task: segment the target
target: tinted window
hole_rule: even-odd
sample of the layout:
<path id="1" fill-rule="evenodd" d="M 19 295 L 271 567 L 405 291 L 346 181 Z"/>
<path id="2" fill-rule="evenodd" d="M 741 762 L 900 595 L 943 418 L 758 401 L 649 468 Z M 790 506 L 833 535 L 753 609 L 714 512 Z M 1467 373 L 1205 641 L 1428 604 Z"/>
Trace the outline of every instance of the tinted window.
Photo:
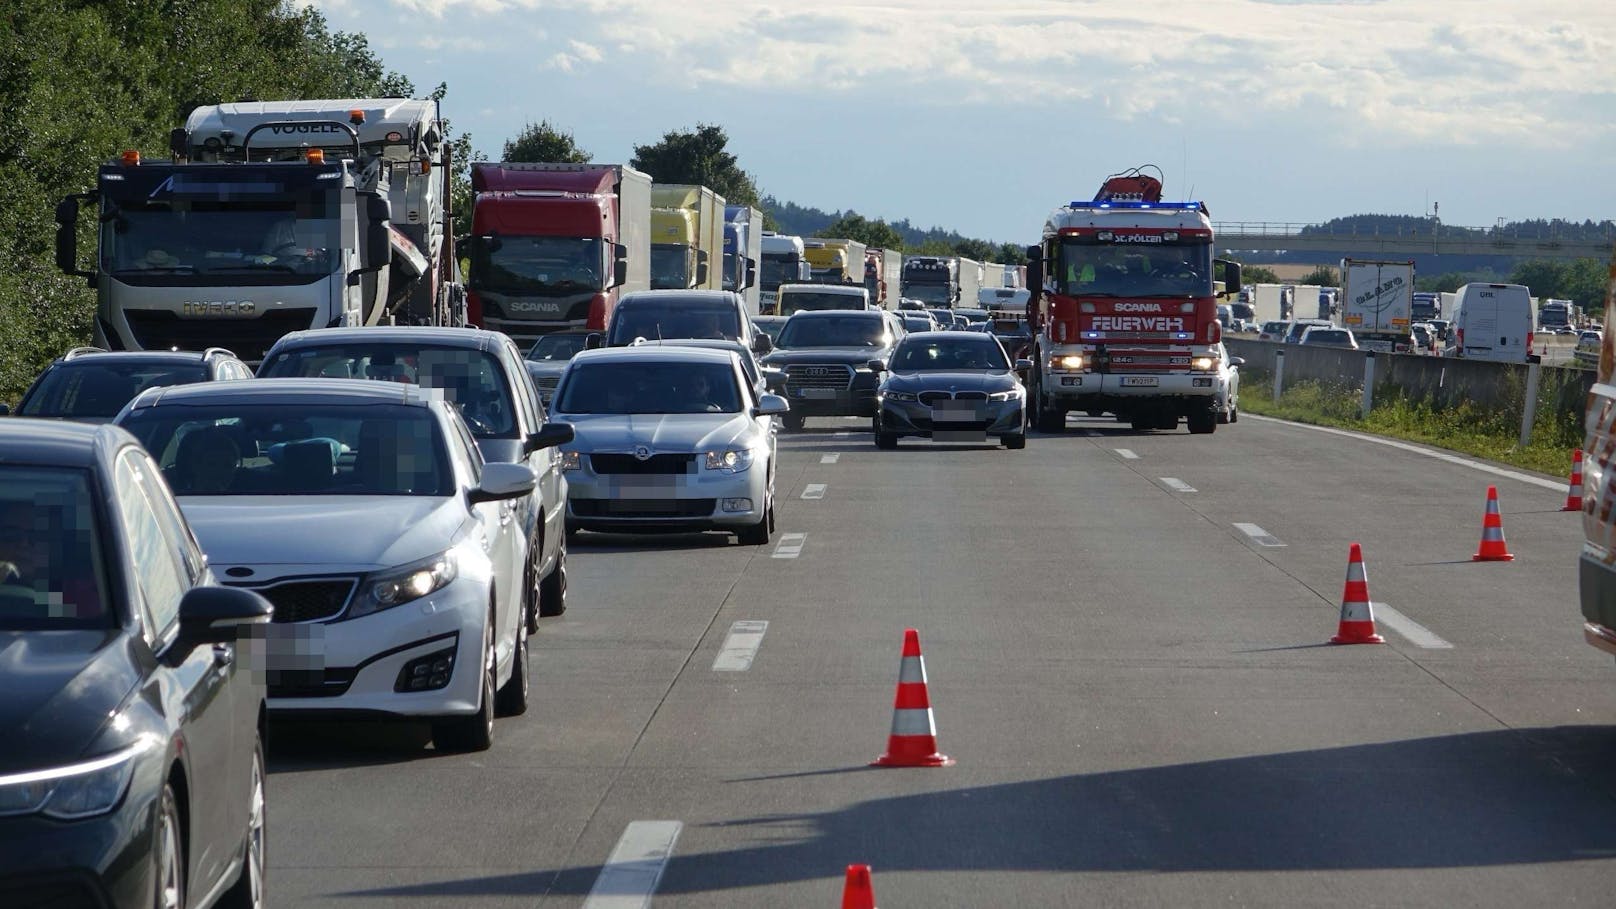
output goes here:
<path id="1" fill-rule="evenodd" d="M 888 342 L 885 335 L 886 325 L 882 317 L 846 316 L 818 316 L 811 318 L 793 318 L 780 333 L 779 346 L 783 348 L 828 347 L 880 347 Z"/>
<path id="2" fill-rule="evenodd" d="M 556 412 L 575 414 L 631 414 L 736 413 L 742 410 L 742 395 L 732 365 L 724 362 L 635 361 L 576 363 L 570 367 L 557 397 Z"/>
<path id="3" fill-rule="evenodd" d="M 896 348 L 890 367 L 895 371 L 1010 369 L 1001 347 L 990 340 L 978 340 L 965 335 L 930 340 L 906 339 Z"/>
<path id="4" fill-rule="evenodd" d="M 88 472 L 80 469 L 0 466 L 0 628 L 29 630 L 107 627 L 113 623 L 113 615 L 105 596 L 104 554 Z"/>
<path id="5" fill-rule="evenodd" d="M 798 311 L 848 310 L 862 310 L 866 308 L 866 302 L 863 296 L 820 291 L 806 291 L 790 290 L 780 292 L 780 313 L 787 316 Z"/>
<path id="6" fill-rule="evenodd" d="M 131 416 L 124 424 L 157 460 L 176 496 L 281 495 L 448 495 L 453 487 L 436 420 L 424 408 L 399 405 L 344 406 L 277 405 L 195 406 L 147 409 Z"/>
<path id="7" fill-rule="evenodd" d="M 535 361 L 566 361 L 584 348 L 587 335 L 559 333 L 540 337 L 527 353 L 526 358 Z"/>
<path id="8" fill-rule="evenodd" d="M 116 416 L 127 402 L 147 388 L 206 381 L 209 377 L 207 369 L 200 364 L 96 361 L 93 356 L 82 361 L 63 363 L 50 368 L 32 391 L 20 404 L 18 413 L 27 416 L 87 418 L 110 418 Z"/>
<path id="9" fill-rule="evenodd" d="M 635 301 L 620 305 L 613 317 L 609 343 L 613 346 L 626 346 L 638 338 L 649 339 L 719 338 L 740 341 L 742 333 L 741 316 L 738 307 L 729 302 L 710 298 L 675 298 Z"/>
<path id="10" fill-rule="evenodd" d="M 355 378 L 410 383 L 443 390 L 444 398 L 458 405 L 473 433 L 480 438 L 514 438 L 517 432 L 515 410 L 504 372 L 493 354 L 469 348 L 427 346 L 420 343 L 392 342 L 301 346 L 280 353 L 261 367 L 261 377 L 304 377 Z"/>

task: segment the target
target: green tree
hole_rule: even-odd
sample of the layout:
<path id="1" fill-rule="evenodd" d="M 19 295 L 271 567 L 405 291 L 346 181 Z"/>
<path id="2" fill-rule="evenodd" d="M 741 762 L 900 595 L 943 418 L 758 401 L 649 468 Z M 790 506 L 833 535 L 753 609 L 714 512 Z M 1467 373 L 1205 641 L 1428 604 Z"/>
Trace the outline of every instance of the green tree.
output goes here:
<path id="1" fill-rule="evenodd" d="M 1563 291 L 1571 270 L 1568 263 L 1554 260 L 1528 260 L 1520 263 L 1514 268 L 1508 279 L 1509 283 L 1522 284 L 1531 289 L 1532 295 L 1542 298 L 1563 298 L 1568 295 Z"/>
<path id="2" fill-rule="evenodd" d="M 1471 279 L 1463 273 L 1452 272 L 1434 276 L 1416 276 L 1416 289 L 1422 292 L 1441 292 L 1452 293 Z"/>
<path id="3" fill-rule="evenodd" d="M 1000 245 L 997 260 L 1003 264 L 1019 266 L 1027 264 L 1026 246 L 1014 243 L 1007 242 Z"/>
<path id="4" fill-rule="evenodd" d="M 1246 265 L 1242 266 L 1241 282 L 1245 285 L 1250 285 L 1264 283 L 1274 284 L 1280 282 L 1277 274 L 1270 268 L 1258 265 Z"/>
<path id="5" fill-rule="evenodd" d="M 592 159 L 590 153 L 578 146 L 572 133 L 552 124 L 548 119 L 537 123 L 528 122 L 517 135 L 504 143 L 502 160 L 512 162 L 537 163 L 589 163 Z"/>
<path id="6" fill-rule="evenodd" d="M 995 257 L 999 251 L 999 246 L 987 241 L 972 239 L 960 239 L 953 243 L 954 254 L 980 262 L 995 261 Z"/>
<path id="7" fill-rule="evenodd" d="M 1337 269 L 1321 265 L 1295 282 L 1304 285 L 1315 285 L 1329 287 L 1340 286 L 1340 277 Z"/>
<path id="8" fill-rule="evenodd" d="M 821 236 L 831 238 L 844 238 L 859 241 L 871 247 L 903 251 L 903 240 L 899 233 L 883 220 L 871 221 L 853 211 L 849 211 L 817 233 Z"/>
<path id="9" fill-rule="evenodd" d="M 647 173 L 658 183 L 703 185 L 710 188 L 724 197 L 729 204 L 760 207 L 760 195 L 753 177 L 740 168 L 736 157 L 725 149 L 729 138 L 721 126 L 699 123 L 693 131 L 669 131 L 656 143 L 635 146 L 630 165 Z"/>

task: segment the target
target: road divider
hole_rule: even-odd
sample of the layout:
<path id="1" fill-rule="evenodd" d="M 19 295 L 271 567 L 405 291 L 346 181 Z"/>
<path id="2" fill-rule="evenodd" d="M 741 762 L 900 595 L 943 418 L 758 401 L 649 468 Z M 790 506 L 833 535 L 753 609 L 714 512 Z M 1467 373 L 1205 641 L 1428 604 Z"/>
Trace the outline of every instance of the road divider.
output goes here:
<path id="1" fill-rule="evenodd" d="M 1139 455 L 1130 449 L 1120 448 L 1114 450 L 1123 460 L 1132 460 L 1139 459 Z"/>
<path id="2" fill-rule="evenodd" d="M 1452 649 L 1453 645 L 1385 603 L 1374 603 L 1372 609 L 1373 614 L 1378 617 L 1379 622 L 1420 648 L 1427 649 Z"/>
<path id="3" fill-rule="evenodd" d="M 934 719 L 930 703 L 924 664 L 916 629 L 910 628 L 905 630 L 899 677 L 895 697 L 893 719 L 886 752 L 873 762 L 871 766 L 892 767 L 936 767 L 953 765 L 953 759 L 938 752 Z"/>
<path id="4" fill-rule="evenodd" d="M 1181 493 L 1197 493 L 1196 489 L 1178 478 L 1166 477 L 1159 478 L 1161 483 L 1173 491 Z"/>
<path id="5" fill-rule="evenodd" d="M 788 533 L 781 536 L 771 558 L 780 559 L 794 559 L 800 556 L 806 540 L 806 533 Z"/>
<path id="6" fill-rule="evenodd" d="M 828 453 L 822 455 L 820 461 L 821 464 L 834 464 L 838 462 L 841 453 Z"/>
<path id="7" fill-rule="evenodd" d="M 1273 548 L 1286 546 L 1286 544 L 1274 537 L 1258 525 L 1250 523 L 1234 523 L 1232 526 L 1250 538 L 1256 545 Z"/>
<path id="8" fill-rule="evenodd" d="M 827 484 L 819 483 L 807 484 L 800 498 L 807 500 L 815 500 L 823 498 L 827 488 Z"/>
<path id="9" fill-rule="evenodd" d="M 584 909 L 642 909 L 649 906 L 682 829 L 682 821 L 632 821 L 626 828 L 600 872 L 584 904 Z"/>
<path id="10" fill-rule="evenodd" d="M 748 670 L 760 648 L 769 623 L 762 620 L 741 620 L 733 623 L 712 666 L 713 671 L 739 672 Z"/>

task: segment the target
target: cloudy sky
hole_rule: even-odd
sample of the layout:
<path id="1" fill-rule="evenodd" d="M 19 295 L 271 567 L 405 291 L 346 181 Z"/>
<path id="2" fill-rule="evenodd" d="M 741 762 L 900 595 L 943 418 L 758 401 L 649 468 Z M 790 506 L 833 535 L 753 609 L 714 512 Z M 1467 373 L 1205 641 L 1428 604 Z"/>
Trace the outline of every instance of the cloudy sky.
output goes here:
<path id="1" fill-rule="evenodd" d="M 1616 0 L 815 0 L 809 3 L 749 0 L 314 0 L 337 29 L 365 32 L 389 66 L 410 76 L 422 91 L 447 80 L 446 112 L 491 158 L 526 121 L 546 118 L 570 130 L 597 161 L 626 162 L 634 146 L 704 121 L 725 126 L 732 150 L 766 193 L 804 204 L 947 227 L 1000 241 L 1034 239 L 1048 210 L 1068 199 L 1089 197 L 1105 173 L 1152 162 L 1167 172 L 1169 196 L 1203 198 L 1217 220 L 1309 221 L 1362 211 L 1420 215 L 1436 204 L 1449 224 L 1492 225 L 1498 218 L 1616 218 Z"/>

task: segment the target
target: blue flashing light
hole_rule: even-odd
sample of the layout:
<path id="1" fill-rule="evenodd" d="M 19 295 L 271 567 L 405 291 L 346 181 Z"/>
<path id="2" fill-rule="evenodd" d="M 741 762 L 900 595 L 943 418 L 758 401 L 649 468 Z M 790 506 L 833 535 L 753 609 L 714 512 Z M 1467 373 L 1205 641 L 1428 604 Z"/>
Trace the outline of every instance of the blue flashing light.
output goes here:
<path id="1" fill-rule="evenodd" d="M 1192 333 L 1186 332 L 1177 332 L 1173 334 L 1174 339 L 1183 340 L 1188 340 L 1193 338 Z"/>
<path id="2" fill-rule="evenodd" d="M 1130 210 L 1193 210 L 1198 211 L 1203 207 L 1201 202 L 1153 202 L 1131 201 L 1106 201 L 1100 202 L 1084 200 L 1070 202 L 1068 207 L 1076 208 Z"/>

